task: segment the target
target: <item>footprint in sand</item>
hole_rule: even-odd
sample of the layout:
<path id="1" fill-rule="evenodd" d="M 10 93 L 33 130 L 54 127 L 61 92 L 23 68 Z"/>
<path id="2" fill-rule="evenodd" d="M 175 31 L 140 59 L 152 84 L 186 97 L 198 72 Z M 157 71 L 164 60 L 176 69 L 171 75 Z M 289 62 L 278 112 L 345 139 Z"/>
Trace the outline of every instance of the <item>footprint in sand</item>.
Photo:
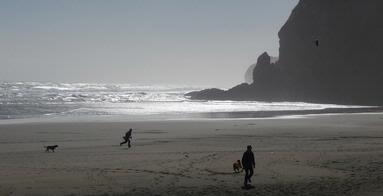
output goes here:
<path id="1" fill-rule="evenodd" d="M 155 177 L 154 180 L 154 184 L 157 185 L 159 184 L 160 179 L 157 177 Z"/>
<path id="2" fill-rule="evenodd" d="M 8 187 L 0 186 L 0 195 L 6 195 L 4 196 L 10 195 L 8 196 L 13 195 L 15 188 L 13 187 Z"/>

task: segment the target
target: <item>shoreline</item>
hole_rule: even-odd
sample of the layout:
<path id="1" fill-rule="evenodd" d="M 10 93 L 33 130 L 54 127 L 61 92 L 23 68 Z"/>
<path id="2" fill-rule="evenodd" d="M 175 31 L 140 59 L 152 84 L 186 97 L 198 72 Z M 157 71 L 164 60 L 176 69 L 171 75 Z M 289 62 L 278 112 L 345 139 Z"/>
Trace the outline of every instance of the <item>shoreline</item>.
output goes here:
<path id="1" fill-rule="evenodd" d="M 172 114 L 174 115 L 166 114 L 142 115 L 107 115 L 61 116 L 50 115 L 37 117 L 24 118 L 0 119 L 0 125 L 7 124 L 29 123 L 58 122 L 91 122 L 95 121 L 108 122 L 131 122 L 138 121 L 136 122 L 157 121 L 190 121 L 195 120 L 199 121 L 208 120 L 234 120 L 269 119 L 280 119 L 299 118 L 303 118 L 311 116 L 328 115 L 355 114 L 366 114 L 383 113 L 383 106 L 360 106 L 362 107 L 348 108 L 329 108 L 318 110 L 291 110 L 269 111 L 254 111 L 232 112 L 221 112 L 199 113 L 192 113 Z"/>

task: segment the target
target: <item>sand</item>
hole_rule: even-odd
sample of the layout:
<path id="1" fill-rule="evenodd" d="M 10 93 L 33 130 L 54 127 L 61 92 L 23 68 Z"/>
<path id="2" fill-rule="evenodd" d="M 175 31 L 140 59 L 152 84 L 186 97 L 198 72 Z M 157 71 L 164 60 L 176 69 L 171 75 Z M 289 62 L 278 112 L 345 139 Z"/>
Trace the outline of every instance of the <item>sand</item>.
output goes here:
<path id="1" fill-rule="evenodd" d="M 4 121 L 0 125 L 0 195 L 28 195 L 33 196 L 60 195 L 223 195 L 383 195 L 383 114 L 338 114 L 336 115 L 316 115 L 300 118 L 240 119 L 207 120 L 130 121 L 126 119 L 112 120 L 50 120 L 34 122 Z M 255 176 L 251 179 L 255 188 L 250 190 L 242 190 L 244 173 L 232 173 L 232 163 L 241 158 L 247 144 L 253 145 L 256 158 Z M 133 128 L 132 147 L 119 146 L 124 132 L 129 128 Z M 43 145 L 59 145 L 55 152 L 45 153 Z"/>

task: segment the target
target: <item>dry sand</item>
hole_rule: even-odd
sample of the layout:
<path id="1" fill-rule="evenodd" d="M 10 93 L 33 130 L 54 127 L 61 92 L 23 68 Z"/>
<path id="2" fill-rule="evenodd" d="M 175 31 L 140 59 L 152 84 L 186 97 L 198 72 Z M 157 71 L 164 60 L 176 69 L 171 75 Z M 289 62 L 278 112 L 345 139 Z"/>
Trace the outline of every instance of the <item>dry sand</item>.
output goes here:
<path id="1" fill-rule="evenodd" d="M 145 121 L 132 122 L 125 120 L 116 122 L 112 120 L 98 121 L 50 122 L 2 123 L 0 126 L 0 195 L 165 195 L 334 195 L 383 195 L 383 114 L 344 114 L 340 115 L 321 115 L 294 119 L 201 120 Z M 255 146 L 256 166 L 252 184 L 256 187 L 251 190 L 241 190 L 244 173 L 236 174 L 232 172 L 232 163 L 240 157 L 248 144 Z M 125 131 L 130 127 L 134 129 L 133 134 L 132 148 L 118 145 Z M 59 144 L 55 153 L 44 153 L 43 145 Z"/>

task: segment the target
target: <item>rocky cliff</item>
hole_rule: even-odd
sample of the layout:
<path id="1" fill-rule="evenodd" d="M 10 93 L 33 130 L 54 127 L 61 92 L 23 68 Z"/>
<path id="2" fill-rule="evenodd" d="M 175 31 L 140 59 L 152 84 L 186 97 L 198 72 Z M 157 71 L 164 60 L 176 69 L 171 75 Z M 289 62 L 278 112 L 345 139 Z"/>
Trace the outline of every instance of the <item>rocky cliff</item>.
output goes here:
<path id="1" fill-rule="evenodd" d="M 246 83 L 250 84 L 254 82 L 253 77 L 253 75 L 254 69 L 257 64 L 258 63 L 253 63 L 255 64 L 250 65 L 246 72 L 245 71 L 245 75 L 244 78 Z M 278 57 L 274 57 L 270 56 L 270 62 L 272 63 L 276 63 L 278 61 Z"/>
<path id="2" fill-rule="evenodd" d="M 280 39 L 279 60 L 275 63 L 271 63 L 270 56 L 264 52 L 259 58 L 253 72 L 253 84 L 242 84 L 225 91 L 215 89 L 189 93 L 188 96 L 195 99 L 219 99 L 277 101 L 298 101 L 328 103 L 372 105 L 383 105 L 383 0 L 368 0 L 364 1 L 356 0 L 300 0 L 288 19 L 278 33 Z"/>

